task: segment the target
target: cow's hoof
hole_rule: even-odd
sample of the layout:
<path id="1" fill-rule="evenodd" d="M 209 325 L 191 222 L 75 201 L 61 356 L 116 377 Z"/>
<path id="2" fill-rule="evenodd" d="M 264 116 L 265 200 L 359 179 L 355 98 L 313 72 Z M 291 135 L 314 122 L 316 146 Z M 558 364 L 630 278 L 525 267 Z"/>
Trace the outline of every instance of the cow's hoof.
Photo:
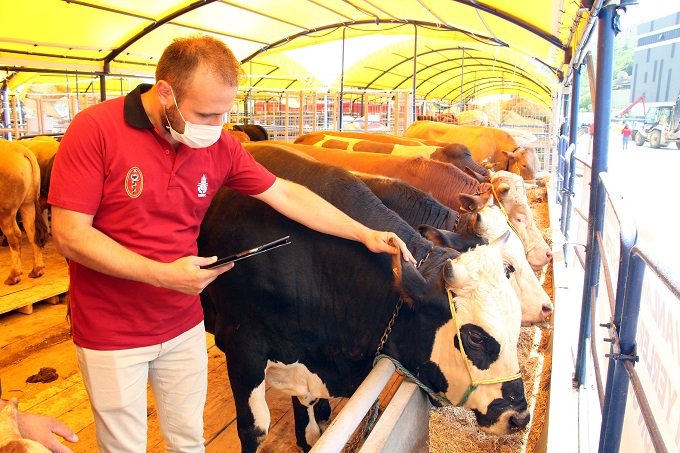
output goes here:
<path id="1" fill-rule="evenodd" d="M 5 285 L 14 285 L 19 283 L 21 279 L 20 276 L 21 275 L 10 274 L 4 282 Z"/>
<path id="2" fill-rule="evenodd" d="M 40 268 L 35 268 L 30 272 L 29 277 L 32 278 L 38 278 L 44 275 L 44 267 L 38 267 Z"/>

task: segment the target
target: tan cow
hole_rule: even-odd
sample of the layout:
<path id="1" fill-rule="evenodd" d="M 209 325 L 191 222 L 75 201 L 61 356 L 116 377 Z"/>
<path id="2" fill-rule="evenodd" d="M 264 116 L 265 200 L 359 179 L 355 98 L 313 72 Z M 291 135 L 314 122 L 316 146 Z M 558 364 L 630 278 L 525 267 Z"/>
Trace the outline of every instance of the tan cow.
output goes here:
<path id="1" fill-rule="evenodd" d="M 28 439 L 23 438 L 19 429 L 18 418 L 18 399 L 12 398 L 0 411 L 0 452 L 9 453 L 51 453 L 48 449 L 38 442 Z"/>
<path id="2" fill-rule="evenodd" d="M 422 146 L 425 141 L 423 140 L 404 138 L 396 135 L 383 133 L 360 132 L 354 131 L 340 131 L 331 130 L 327 131 L 318 131 L 314 133 L 305 134 L 298 139 L 295 143 L 303 143 L 297 141 L 300 140 L 305 136 L 315 134 L 320 134 L 338 137 L 343 137 L 386 143 L 398 144 L 410 146 Z M 302 144 L 310 144 L 305 142 Z"/>
<path id="3" fill-rule="evenodd" d="M 324 131 L 300 135 L 295 141 L 296 144 L 300 144 L 339 149 L 351 151 L 390 154 L 396 156 L 414 157 L 419 156 L 433 159 L 452 164 L 465 171 L 466 167 L 478 173 L 485 175 L 487 170 L 478 163 L 474 161 L 467 146 L 461 144 L 430 141 L 426 144 L 416 140 L 405 139 L 397 136 L 386 134 L 335 131 Z"/>
<path id="4" fill-rule="evenodd" d="M 552 260 L 553 255 L 551 249 L 536 224 L 526 195 L 525 183 L 519 175 L 505 171 L 489 172 L 490 181 L 494 188 L 495 194 L 506 213 L 509 221 L 520 238 L 523 244 L 527 258 L 532 268 L 536 271 L 540 270 L 543 266 Z"/>
<path id="5" fill-rule="evenodd" d="M 40 168 L 40 178 L 41 182 L 40 197 L 41 214 L 48 228 L 48 233 L 50 232 L 49 213 L 50 208 L 47 202 L 52 165 L 59 146 L 59 141 L 53 137 L 47 136 L 38 136 L 30 139 L 22 140 L 19 142 L 31 150 L 35 155 Z"/>
<path id="6" fill-rule="evenodd" d="M 354 133 L 350 136 L 348 133 L 329 131 L 310 133 L 302 135 L 295 140 L 296 144 L 310 145 L 327 148 L 340 149 L 350 151 L 379 153 L 386 154 L 419 156 L 428 157 L 439 148 L 437 146 L 428 146 L 413 140 L 411 144 L 403 144 L 387 140 L 374 140 L 370 138 L 362 136 L 360 132 Z"/>
<path id="7" fill-rule="evenodd" d="M 460 125 L 468 125 L 485 126 L 489 126 L 489 117 L 484 111 L 480 110 L 473 109 L 460 112 L 455 114 L 455 119 L 454 123 Z"/>
<path id="8" fill-rule="evenodd" d="M 0 139 L 0 228 L 7 239 L 10 247 L 11 266 L 9 275 L 5 281 L 7 285 L 17 284 L 20 280 L 22 272 L 20 255 L 22 234 L 16 221 L 17 212 L 21 213 L 21 219 L 29 241 L 33 249 L 33 268 L 28 277 L 35 278 L 42 276 L 44 272 L 44 264 L 41 249 L 45 244 L 47 237 L 47 227 L 42 216 L 36 214 L 40 209 L 39 199 L 40 187 L 40 169 L 35 155 L 26 147 L 18 143 Z"/>
<path id="9" fill-rule="evenodd" d="M 490 161 L 497 164 L 496 170 L 506 170 L 520 175 L 526 180 L 535 180 L 535 175 L 537 168 L 537 160 L 533 148 L 519 146 L 512 136 L 499 128 L 480 126 L 461 126 L 429 121 L 416 121 L 409 126 L 405 133 L 405 137 L 412 138 L 425 139 L 464 144 L 470 149 L 473 159 L 478 162 Z"/>
<path id="10" fill-rule="evenodd" d="M 30 139 L 18 141 L 19 143 L 31 150 L 34 154 L 37 160 L 40 170 L 41 182 L 44 183 L 48 178 L 47 173 L 50 162 L 56 153 L 60 143 L 54 137 L 39 136 Z"/>

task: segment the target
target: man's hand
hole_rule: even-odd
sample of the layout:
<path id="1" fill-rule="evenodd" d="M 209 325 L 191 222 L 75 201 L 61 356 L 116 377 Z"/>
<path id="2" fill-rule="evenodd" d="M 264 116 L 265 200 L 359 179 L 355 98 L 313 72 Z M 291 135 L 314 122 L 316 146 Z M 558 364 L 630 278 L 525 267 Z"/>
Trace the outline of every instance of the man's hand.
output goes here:
<path id="1" fill-rule="evenodd" d="M 166 264 L 162 264 L 161 270 L 158 277 L 158 286 L 174 290 L 186 294 L 196 295 L 201 293 L 203 289 L 220 275 L 234 267 L 234 263 L 229 264 L 212 269 L 201 269 L 200 266 L 211 264 L 217 260 L 217 257 L 205 257 L 187 256 Z"/>
<path id="2" fill-rule="evenodd" d="M 402 240 L 394 233 L 377 231 L 373 230 L 371 234 L 366 238 L 365 245 L 368 249 L 376 253 L 387 253 L 395 255 L 400 252 L 404 260 L 415 265 L 416 261 Z"/>
<path id="3" fill-rule="evenodd" d="M 53 418 L 45 416 L 21 412 L 18 412 L 18 423 L 20 432 L 22 437 L 33 440 L 43 445 L 54 453 L 74 453 L 71 449 L 59 442 L 57 435 L 70 442 L 77 442 L 78 438 L 74 432 L 68 426 Z"/>

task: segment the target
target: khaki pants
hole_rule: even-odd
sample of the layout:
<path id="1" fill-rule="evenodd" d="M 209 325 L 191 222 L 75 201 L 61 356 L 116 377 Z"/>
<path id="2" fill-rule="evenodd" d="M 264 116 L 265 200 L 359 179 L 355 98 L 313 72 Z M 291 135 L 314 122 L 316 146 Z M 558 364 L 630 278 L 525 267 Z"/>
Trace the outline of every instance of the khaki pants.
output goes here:
<path id="1" fill-rule="evenodd" d="M 204 452 L 203 415 L 207 389 L 207 356 L 204 324 L 202 322 L 190 330 L 162 344 L 125 350 L 102 351 L 76 347 L 78 361 L 94 414 L 98 445 L 101 452 L 129 453 L 145 453 L 147 440 L 147 380 L 151 384 L 161 429 L 168 452 Z"/>

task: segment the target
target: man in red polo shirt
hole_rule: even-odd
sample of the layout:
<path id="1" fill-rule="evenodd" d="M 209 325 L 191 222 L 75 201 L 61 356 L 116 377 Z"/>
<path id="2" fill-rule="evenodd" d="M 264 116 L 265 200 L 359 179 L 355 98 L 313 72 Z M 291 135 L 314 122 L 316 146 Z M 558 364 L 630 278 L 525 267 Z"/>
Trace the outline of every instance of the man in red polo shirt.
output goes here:
<path id="1" fill-rule="evenodd" d="M 196 240 L 203 217 L 219 187 L 227 186 L 261 200 L 288 217 L 318 231 L 361 242 L 374 252 L 403 253 L 404 259 L 416 263 L 402 241 L 392 232 L 378 232 L 361 225 L 304 187 L 276 177 L 256 162 L 235 139 L 222 131 L 223 117 L 232 107 L 241 73 L 239 62 L 222 41 L 206 36 L 176 39 L 163 53 L 157 65 L 155 85 L 141 85 L 125 97 L 114 99 L 84 110 L 74 118 L 62 141 L 54 163 L 49 199 L 52 206 L 53 235 L 59 251 L 70 260 L 70 310 L 78 360 L 94 413 L 100 451 L 143 452 L 146 448 L 146 385 L 149 380 L 155 395 L 160 425 L 169 451 L 203 451 L 203 411 L 207 387 L 207 361 L 203 315 L 198 294 L 219 275 L 234 265 L 208 270 L 199 267 L 214 262 L 217 257 L 198 257 Z"/>

